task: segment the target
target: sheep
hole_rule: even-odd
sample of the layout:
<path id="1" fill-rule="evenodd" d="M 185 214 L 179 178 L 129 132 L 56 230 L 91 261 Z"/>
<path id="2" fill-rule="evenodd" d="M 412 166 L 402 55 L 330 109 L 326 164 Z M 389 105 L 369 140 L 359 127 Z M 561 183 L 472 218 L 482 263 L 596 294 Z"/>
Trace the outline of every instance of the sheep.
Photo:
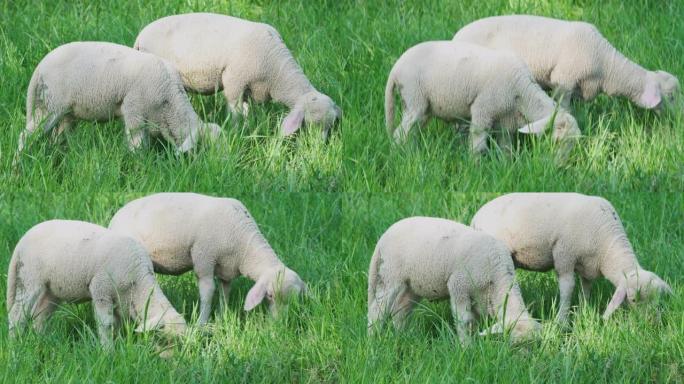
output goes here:
<path id="1" fill-rule="evenodd" d="M 469 344 L 468 328 L 472 326 L 477 313 L 487 313 L 497 317 L 500 321 L 492 329 L 512 327 L 511 335 L 514 341 L 533 336 L 540 330 L 540 326 L 527 312 L 514 275 L 514 268 L 509 252 L 504 244 L 490 236 L 450 220 L 428 217 L 410 217 L 396 222 L 380 238 L 371 259 L 368 277 L 368 327 L 371 332 L 380 320 L 391 314 L 395 328 L 401 329 L 414 305 L 420 298 L 435 300 L 450 297 L 451 308 L 457 323 L 457 330 L 460 341 L 463 345 Z M 475 308 L 470 307 L 474 301 Z"/>
<path id="2" fill-rule="evenodd" d="M 150 253 L 155 271 L 162 274 L 179 275 L 193 269 L 198 279 L 200 302 L 200 313 L 198 323 L 202 325 L 208 323 L 215 287 L 214 276 L 220 281 L 220 295 L 223 306 L 227 305 L 231 281 L 242 274 L 256 282 L 246 296 L 244 309 L 249 312 L 266 298 L 273 315 L 286 304 L 286 297 L 306 292 L 306 285 L 295 272 L 285 266 L 263 236 L 254 220 L 241 202 L 231 198 L 219 198 L 191 193 L 157 193 L 131 201 L 119 210 L 111 220 L 109 227 L 139 240 Z"/>
<path id="3" fill-rule="evenodd" d="M 80 221 L 64 220 L 50 220 L 38 224 L 29 230 L 18 242 L 9 264 L 7 288 L 7 307 L 9 314 L 9 330 L 12 337 L 32 319 L 34 328 L 38 331 L 44 330 L 45 323 L 60 303 L 92 300 L 100 341 L 104 347 L 112 347 L 112 330 L 124 316 L 132 318 L 140 323 L 137 331 L 160 329 L 171 335 L 180 335 L 186 331 L 186 323 L 171 305 L 156 282 L 149 256 L 139 243 L 130 237 L 123 236 L 98 225 Z"/>
<path id="4" fill-rule="evenodd" d="M 342 117 L 342 112 L 330 97 L 316 90 L 307 78 L 284 43 L 279 33 L 272 26 L 224 15 L 209 13 L 190 13 L 170 16 L 156 20 L 144 27 L 137 37 L 134 46 L 138 50 L 152 53 L 173 62 L 180 72 L 186 89 L 203 94 L 211 94 L 222 89 L 229 109 L 235 116 L 245 116 L 248 111 L 247 96 L 260 103 L 272 99 L 287 106 L 291 110 L 280 126 L 285 137 L 297 131 L 303 123 L 323 125 L 323 138 L 327 140 L 331 127 Z"/>
<path id="5" fill-rule="evenodd" d="M 552 121 L 554 126 L 553 138 L 563 144 L 558 156 L 562 159 L 568 153 L 581 133 L 574 118 L 564 110 L 558 110 L 553 100 L 534 82 L 528 69 L 522 61 L 510 53 L 500 52 L 471 44 L 445 41 L 431 41 L 419 44 L 407 50 L 397 61 L 390 72 L 385 91 L 385 113 L 388 132 L 398 144 L 405 140 L 412 127 L 416 124 L 423 125 L 430 114 L 449 122 L 461 118 L 471 118 L 470 136 L 472 152 L 479 154 L 486 150 L 487 132 L 495 126 L 508 130 L 523 126 L 519 132 L 541 134 Z M 403 116 L 400 126 L 394 129 L 394 88 L 399 90 L 403 106 Z M 507 150 L 511 147 L 510 136 L 504 132 L 499 137 L 499 145 Z M 533 122 L 526 126 L 527 121 Z"/>
<path id="6" fill-rule="evenodd" d="M 575 271 L 580 277 L 584 298 L 588 300 L 593 280 L 603 275 L 617 288 L 602 317 L 607 320 L 617 308 L 627 299 L 631 305 L 640 298 L 647 299 L 655 293 L 671 293 L 671 287 L 655 274 L 645 270 L 640 266 L 618 215 L 610 202 L 603 198 L 575 193 L 512 193 L 498 197 L 482 206 L 472 219 L 471 226 L 503 241 L 511 250 L 515 267 L 542 273 L 553 268 L 558 276 L 560 296 L 557 320 L 562 324 L 567 322 L 575 280 Z"/>
<path id="7" fill-rule="evenodd" d="M 193 109 L 184 90 L 178 73 L 171 64 L 151 54 L 143 53 L 122 45 L 102 42 L 72 42 L 58 47 L 46 55 L 34 70 L 27 92 L 27 121 L 25 129 L 20 135 L 17 158 L 23 149 L 27 138 L 42 126 L 45 133 L 53 133 L 56 137 L 71 129 L 77 120 L 102 121 L 121 116 L 124 121 L 129 150 L 135 151 L 145 144 L 148 136 L 160 136 L 175 145 L 179 154 L 193 149 L 201 136 L 217 137 L 221 131 L 217 124 L 203 124 Z"/>
<path id="8" fill-rule="evenodd" d="M 468 24 L 455 34 L 453 41 L 458 43 L 469 42 L 495 49 L 513 52 L 526 62 L 538 83 L 547 88 L 553 89 L 562 100 L 563 105 L 569 107 L 572 96 L 580 96 L 585 100 L 591 100 L 598 94 L 603 92 L 609 95 L 625 96 L 642 108 L 658 108 L 664 99 L 670 103 L 679 91 L 679 81 L 675 76 L 663 71 L 649 71 L 628 59 L 611 45 L 602 35 L 594 25 L 584 22 L 568 21 L 530 15 L 509 15 L 485 18 Z"/>

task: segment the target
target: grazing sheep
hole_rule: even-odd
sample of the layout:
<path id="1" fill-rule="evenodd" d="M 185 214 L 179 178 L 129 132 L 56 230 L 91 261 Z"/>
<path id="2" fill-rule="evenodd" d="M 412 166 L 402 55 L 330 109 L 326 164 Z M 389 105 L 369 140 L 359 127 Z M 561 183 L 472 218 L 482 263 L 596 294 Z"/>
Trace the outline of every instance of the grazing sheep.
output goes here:
<path id="1" fill-rule="evenodd" d="M 148 135 L 162 137 L 176 146 L 179 152 L 186 152 L 194 148 L 200 136 L 207 135 L 213 138 L 219 135 L 221 129 L 215 124 L 204 125 L 193 109 L 182 86 L 179 75 L 171 64 L 150 54 L 142 53 L 125 46 L 102 42 L 75 42 L 60 46 L 46 55 L 34 71 L 27 93 L 27 124 L 19 139 L 17 157 L 24 147 L 26 139 L 43 124 L 45 133 L 53 132 L 55 137 L 70 129 L 77 120 L 103 121 L 118 117 L 123 117 L 129 147 L 132 151 L 140 148 L 147 140 Z"/>
<path id="2" fill-rule="evenodd" d="M 270 98 L 286 105 L 291 110 L 282 123 L 282 133 L 287 136 L 298 130 L 303 123 L 323 125 L 323 136 L 327 139 L 331 128 L 341 116 L 341 111 L 329 97 L 317 91 L 308 80 L 277 32 L 272 26 L 223 15 L 208 13 L 191 13 L 165 17 L 150 23 L 139 34 L 134 45 L 135 49 L 155 54 L 172 62 L 178 68 L 186 88 L 199 93 L 208 94 L 223 89 L 230 112 L 239 115 L 247 115 L 246 97 L 250 96 L 255 102 L 265 102 Z"/>
<path id="3" fill-rule="evenodd" d="M 497 198 L 484 205 L 472 219 L 471 226 L 503 241 L 511 249 L 515 267 L 542 272 L 554 269 L 558 275 L 560 294 L 558 317 L 559 322 L 567 322 L 575 281 L 575 271 L 580 275 L 584 297 L 588 298 L 593 280 L 603 275 L 615 286 L 616 290 L 602 317 L 607 318 L 627 299 L 631 305 L 639 298 L 646 299 L 655 293 L 671 293 L 670 286 L 653 273 L 642 269 L 639 264 L 616 211 L 608 201 L 600 197 L 583 195 L 575 193 L 512 193 Z"/>
<path id="4" fill-rule="evenodd" d="M 514 267 L 506 246 L 492 237 L 450 220 L 425 217 L 411 217 L 399 221 L 391 226 L 381 237 L 377 244 L 370 264 L 368 294 L 368 322 L 369 328 L 390 313 L 395 327 L 401 328 L 414 305 L 421 298 L 432 300 L 450 297 L 452 311 L 457 321 L 458 334 L 462 344 L 467 344 L 469 340 L 467 329 L 474 323 L 476 313 L 487 313 L 499 318 L 498 329 L 503 324 L 507 327 L 513 327 L 511 336 L 515 339 L 529 336 L 539 330 L 539 324 L 529 316 L 514 277 Z M 477 306 L 471 308 L 473 301 Z"/>
<path id="5" fill-rule="evenodd" d="M 390 73 L 385 93 L 385 109 L 387 129 L 397 142 L 404 140 L 415 123 L 423 125 L 431 114 L 449 122 L 461 118 L 471 118 L 470 136 L 472 151 L 479 154 L 485 150 L 488 131 L 497 126 L 506 130 L 515 129 L 525 133 L 542 133 L 555 115 L 553 137 L 564 144 L 559 156 L 563 158 L 572 147 L 576 138 L 581 135 L 575 119 L 563 110 L 557 110 L 555 103 L 534 81 L 525 64 L 513 55 L 466 43 L 457 44 L 447 41 L 433 41 L 419 44 L 406 51 L 395 64 Z M 403 117 L 400 126 L 394 131 L 394 90 L 396 86 L 399 90 L 403 104 Z M 511 148 L 510 136 L 504 132 L 500 136 L 500 147 Z M 521 128 L 527 121 L 532 123 Z"/>
<path id="6" fill-rule="evenodd" d="M 628 59 L 613 47 L 591 23 L 559 20 L 545 17 L 522 15 L 509 15 L 485 18 L 466 25 L 455 34 L 453 40 L 460 43 L 467 42 L 515 53 L 527 63 L 536 81 L 545 87 L 554 89 L 562 99 L 565 106 L 569 106 L 571 97 L 578 94 L 585 100 L 590 100 L 602 91 L 610 95 L 625 96 L 642 108 L 654 108 L 660 106 L 663 99 L 671 101 L 679 90 L 679 83 L 676 77 L 664 71 L 648 71 Z"/>
<path id="7" fill-rule="evenodd" d="M 155 279 L 152 264 L 147 253 L 137 241 L 97 225 L 79 221 L 61 220 L 51 220 L 39 224 L 30 229 L 18 242 L 10 262 L 8 271 L 7 302 L 10 334 L 14 334 L 17 328 L 23 327 L 32 317 L 36 330 L 42 330 L 45 322 L 61 302 L 78 302 L 92 300 L 100 339 L 104 346 L 112 346 L 112 329 L 123 316 L 128 316 L 141 323 L 138 330 L 161 328 L 171 334 L 182 334 L 186 329 L 186 323 L 168 301 Z"/>
<path id="8" fill-rule="evenodd" d="M 220 281 L 222 304 L 227 304 L 231 281 L 242 274 L 257 282 L 247 294 L 244 309 L 250 311 L 266 297 L 272 312 L 276 312 L 281 301 L 291 294 L 303 293 L 306 287 L 300 277 L 281 262 L 259 230 L 256 223 L 242 203 L 237 200 L 228 198 L 218 198 L 192 193 L 158 193 L 132 201 L 118 211 L 110 222 L 110 228 L 131 236 L 139 240 L 149 252 L 156 272 L 164 274 L 179 275 L 193 269 L 198 279 L 200 298 L 200 309 L 199 324 L 205 324 L 209 319 L 215 287 L 214 276 Z"/>

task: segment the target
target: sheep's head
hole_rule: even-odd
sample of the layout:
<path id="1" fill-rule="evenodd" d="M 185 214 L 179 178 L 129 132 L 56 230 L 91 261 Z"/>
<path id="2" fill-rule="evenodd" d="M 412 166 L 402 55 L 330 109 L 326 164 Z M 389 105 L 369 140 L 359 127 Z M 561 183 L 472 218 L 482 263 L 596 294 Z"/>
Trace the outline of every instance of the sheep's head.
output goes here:
<path id="1" fill-rule="evenodd" d="M 183 317 L 172 308 L 170 307 L 161 314 L 157 314 L 145 319 L 143 323 L 136 328 L 136 332 L 143 332 L 155 330 L 158 330 L 170 336 L 179 336 L 183 334 L 187 331 L 187 325 Z"/>
<path id="2" fill-rule="evenodd" d="M 303 95 L 292 110 L 283 121 L 282 126 L 282 131 L 285 136 L 291 135 L 295 132 L 305 123 L 308 125 L 320 125 L 322 128 L 323 137 L 326 141 L 333 126 L 342 118 L 342 111 L 329 96 L 316 91 L 312 91 Z"/>
<path id="3" fill-rule="evenodd" d="M 665 104 L 669 105 L 673 103 L 680 90 L 679 80 L 671 74 L 664 71 L 647 72 L 645 80 L 644 87 L 641 93 L 635 101 L 641 107 L 649 109 L 660 109 Z"/>
<path id="4" fill-rule="evenodd" d="M 293 297 L 303 294 L 307 291 L 306 285 L 296 273 L 288 268 L 275 268 L 264 273 L 250 290 L 247 295 L 244 307 L 245 311 L 250 311 L 263 301 L 265 297 L 269 305 L 269 310 L 275 315 L 278 311 L 287 306 L 288 301 Z"/>
<path id="5" fill-rule="evenodd" d="M 214 123 L 204 123 L 203 128 L 203 133 L 205 137 L 211 141 L 215 140 L 216 139 L 220 136 L 222 131 L 220 126 Z"/>
<path id="6" fill-rule="evenodd" d="M 532 318 L 526 319 L 521 319 L 516 322 L 511 331 L 511 340 L 514 342 L 519 342 L 532 339 L 538 337 L 541 332 L 542 328 L 541 324 Z"/>
<path id="7" fill-rule="evenodd" d="M 605 319 L 609 318 L 615 310 L 621 306 L 626 300 L 630 305 L 634 305 L 641 301 L 648 301 L 657 296 L 663 294 L 671 294 L 672 290 L 668 284 L 655 274 L 649 271 L 641 270 L 636 270 L 626 275 L 622 282 L 618 286 L 605 311 L 603 317 Z"/>

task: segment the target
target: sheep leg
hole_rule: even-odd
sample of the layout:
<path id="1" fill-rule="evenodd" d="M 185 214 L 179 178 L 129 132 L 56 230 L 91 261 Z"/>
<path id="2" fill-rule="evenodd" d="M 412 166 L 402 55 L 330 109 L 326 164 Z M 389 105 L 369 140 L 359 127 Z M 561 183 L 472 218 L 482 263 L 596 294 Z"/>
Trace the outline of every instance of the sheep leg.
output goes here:
<path id="1" fill-rule="evenodd" d="M 245 100 L 245 92 L 247 85 L 244 80 L 242 80 L 232 75 L 228 71 L 224 71 L 222 78 L 223 90 L 227 103 L 227 104 L 232 116 L 246 117 L 248 112 L 248 106 Z"/>
<path id="2" fill-rule="evenodd" d="M 584 301 L 588 301 L 589 300 L 592 287 L 593 283 L 592 280 L 588 279 L 584 277 L 581 277 L 580 281 L 581 283 L 581 287 Z"/>
<path id="3" fill-rule="evenodd" d="M 558 277 L 560 293 L 559 310 L 558 309 L 557 321 L 562 324 L 567 323 L 568 314 L 570 309 L 572 294 L 574 290 L 575 282 L 575 277 L 573 271 L 567 272 L 559 272 Z"/>
<path id="4" fill-rule="evenodd" d="M 462 346 L 468 346 L 471 342 L 470 333 L 475 317 L 472 310 L 470 297 L 468 295 L 457 292 L 450 292 L 450 300 L 451 308 L 456 325 L 457 333 Z"/>
<path id="5" fill-rule="evenodd" d="M 231 281 L 229 280 L 224 280 L 220 279 L 220 287 L 219 285 L 220 292 L 221 304 L 222 310 L 226 310 L 228 307 L 229 296 L 231 288 Z"/>
<path id="6" fill-rule="evenodd" d="M 417 298 L 410 290 L 407 286 L 404 286 L 400 292 L 398 293 L 393 305 L 392 314 L 392 319 L 395 329 L 403 329 L 405 325 L 407 316 L 409 315 L 413 308 L 415 304 Z"/>
<path id="7" fill-rule="evenodd" d="M 487 144 L 488 132 L 491 128 L 493 124 L 493 120 L 490 113 L 485 108 L 474 104 L 471 110 L 472 117 L 470 131 L 470 137 L 472 153 L 477 155 L 481 154 L 486 150 Z"/>
<path id="8" fill-rule="evenodd" d="M 130 99 L 125 99 L 122 105 L 121 110 L 123 116 L 125 127 L 125 133 L 129 150 L 134 152 L 141 148 L 145 142 L 146 134 L 144 127 L 144 115 L 134 103 L 127 100 Z"/>
<path id="9" fill-rule="evenodd" d="M 386 316 L 391 313 L 391 309 L 394 308 L 394 303 L 398 295 L 402 289 L 402 286 L 397 286 L 390 288 L 385 287 L 381 288 L 376 286 L 375 295 L 369 302 L 368 322 L 369 332 L 372 326 L 376 324 L 376 322 L 385 320 Z"/>
<path id="10" fill-rule="evenodd" d="M 115 321 L 113 300 L 109 297 L 93 297 L 94 314 L 97 321 L 99 338 L 102 345 L 107 349 L 111 349 L 113 345 L 113 332 Z"/>
<path id="11" fill-rule="evenodd" d="M 15 291 L 15 300 L 11 309 L 10 310 L 8 315 L 9 331 L 10 336 L 15 336 L 17 328 L 24 328 L 31 319 L 36 310 L 39 298 L 43 296 L 45 291 L 44 287 L 38 287 L 30 291 L 20 290 Z"/>
<path id="12" fill-rule="evenodd" d="M 400 144 L 406 142 L 411 129 L 416 125 L 422 126 L 427 119 L 428 101 L 418 95 L 408 94 L 402 94 L 403 110 L 402 120 L 400 124 L 394 131 L 394 139 L 395 143 Z"/>
<path id="13" fill-rule="evenodd" d="M 41 296 L 38 300 L 35 307 L 33 311 L 33 319 L 34 317 L 33 325 L 34 329 L 38 332 L 42 332 L 45 326 L 46 321 L 50 318 L 52 314 L 55 310 L 57 306 L 55 302 L 53 297 L 46 290 Z"/>

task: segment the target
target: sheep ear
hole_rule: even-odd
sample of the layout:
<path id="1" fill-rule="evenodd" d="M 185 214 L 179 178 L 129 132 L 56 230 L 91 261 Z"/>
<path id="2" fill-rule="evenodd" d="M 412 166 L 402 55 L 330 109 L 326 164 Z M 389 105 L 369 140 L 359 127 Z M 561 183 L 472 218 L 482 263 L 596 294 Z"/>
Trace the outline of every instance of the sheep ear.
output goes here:
<path id="1" fill-rule="evenodd" d="M 624 284 L 620 284 L 616 290 L 603 315 L 604 320 L 609 318 L 619 307 L 623 303 L 626 298 L 627 294 L 627 289 Z"/>
<path id="2" fill-rule="evenodd" d="M 300 108 L 294 108 L 285 118 L 282 123 L 281 129 L 284 136 L 288 136 L 292 134 L 298 130 L 301 126 L 303 122 L 304 116 L 304 111 Z"/>
<path id="3" fill-rule="evenodd" d="M 660 91 L 658 86 L 656 82 L 652 80 L 647 80 L 643 93 L 639 96 L 639 104 L 643 107 L 649 109 L 655 108 L 660 104 L 662 100 Z"/>
<path id="4" fill-rule="evenodd" d="M 244 306 L 244 311 L 250 311 L 262 302 L 266 294 L 266 285 L 261 283 L 257 282 L 250 290 L 247 295 Z"/>
<path id="5" fill-rule="evenodd" d="M 518 129 L 519 132 L 527 134 L 531 134 L 540 135 L 544 133 L 547 129 L 550 118 L 548 117 L 536 121 L 529 124 Z"/>

